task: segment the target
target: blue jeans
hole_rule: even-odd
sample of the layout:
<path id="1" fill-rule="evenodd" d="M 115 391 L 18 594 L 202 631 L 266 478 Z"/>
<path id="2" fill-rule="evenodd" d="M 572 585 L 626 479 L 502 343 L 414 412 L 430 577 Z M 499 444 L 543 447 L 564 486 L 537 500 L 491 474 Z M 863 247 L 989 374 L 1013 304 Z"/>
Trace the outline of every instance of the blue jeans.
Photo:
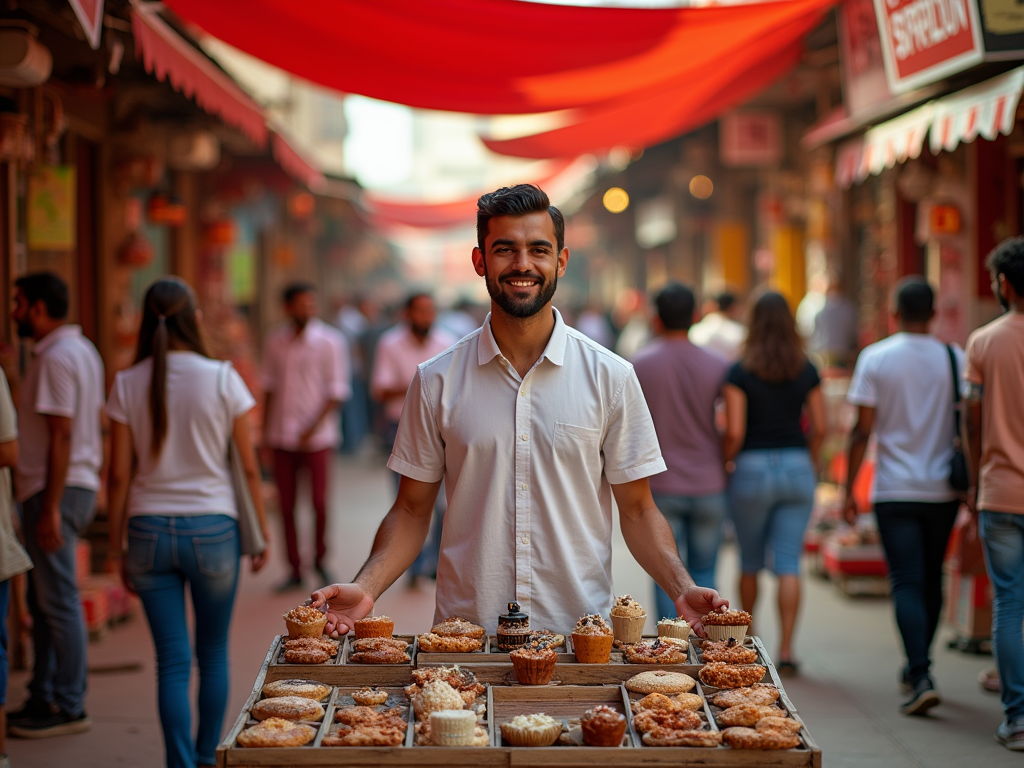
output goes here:
<path id="1" fill-rule="evenodd" d="M 727 508 L 725 492 L 701 496 L 653 494 L 655 503 L 668 522 L 672 530 L 679 555 L 697 585 L 714 588 L 716 562 Z M 676 616 L 676 609 L 672 599 L 656 584 L 656 604 L 659 618 Z"/>
<path id="2" fill-rule="evenodd" d="M 1021 629 L 1024 618 L 1024 515 L 985 511 L 981 511 L 979 517 L 979 532 L 984 546 L 987 568 L 994 590 L 992 635 L 994 652 L 1001 682 L 1001 699 L 1006 719 L 1011 722 L 1024 718 L 1024 634 Z"/>
<path id="3" fill-rule="evenodd" d="M 191 516 L 136 516 L 129 519 L 126 571 L 143 604 L 155 645 L 158 671 L 158 702 L 168 768 L 195 768 L 196 764 L 216 764 L 215 752 L 221 733 L 229 692 L 228 633 L 239 575 L 240 549 L 237 520 L 223 514 Z M 187 582 L 195 614 L 195 653 L 199 667 L 198 728 L 196 739 L 192 738 L 189 686 L 192 656 L 186 620 L 185 589 Z"/>
<path id="4" fill-rule="evenodd" d="M 887 560 L 896 620 L 905 647 L 910 681 L 912 685 L 928 676 L 930 669 L 930 647 L 939 624 L 943 602 L 942 582 L 943 574 L 942 568 L 949 537 L 959 509 L 959 501 L 943 502 L 876 502 L 874 506 L 880 536 Z"/>
<path id="5" fill-rule="evenodd" d="M 800 559 L 803 549 L 803 537 L 812 509 L 816 484 L 815 474 L 808 451 L 802 447 L 767 450 L 744 450 L 737 456 L 728 489 L 729 504 L 735 527 L 740 550 L 742 574 L 754 574 L 766 567 L 767 555 L 771 551 L 771 569 L 777 575 L 799 575 Z"/>
<path id="6" fill-rule="evenodd" d="M 83 713 L 87 682 L 87 631 L 76 579 L 76 543 L 93 519 L 95 508 L 95 491 L 67 486 L 60 501 L 61 527 L 64 545 L 55 552 L 44 552 L 38 543 L 36 530 L 42 511 L 42 492 L 28 499 L 22 505 L 25 547 L 34 564 L 28 576 L 27 603 L 33 622 L 33 676 L 29 685 L 30 699 L 34 704 L 54 703 L 67 714 L 77 717 Z"/>

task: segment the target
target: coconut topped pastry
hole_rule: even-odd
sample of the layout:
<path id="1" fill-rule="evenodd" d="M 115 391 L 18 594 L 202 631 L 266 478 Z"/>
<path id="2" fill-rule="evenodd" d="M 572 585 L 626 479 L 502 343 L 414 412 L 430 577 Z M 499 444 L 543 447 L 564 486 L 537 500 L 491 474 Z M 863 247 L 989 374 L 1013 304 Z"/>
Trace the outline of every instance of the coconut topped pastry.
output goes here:
<path id="1" fill-rule="evenodd" d="M 581 617 L 578 621 L 573 631 L 573 634 L 582 635 L 609 635 L 613 632 L 600 614 L 592 614 Z"/>
<path id="2" fill-rule="evenodd" d="M 630 595 L 626 594 L 617 598 L 611 609 L 611 614 L 613 617 L 636 618 L 646 616 L 646 610 L 636 601 Z"/>
<path id="3" fill-rule="evenodd" d="M 705 626 L 710 625 L 725 625 L 730 626 L 749 625 L 753 619 L 748 612 L 737 610 L 729 610 L 724 612 L 711 612 L 702 617 L 701 621 Z"/>
<path id="4" fill-rule="evenodd" d="M 317 609 L 310 606 L 298 606 L 283 615 L 290 638 L 309 637 L 320 638 L 327 623 L 326 614 Z"/>

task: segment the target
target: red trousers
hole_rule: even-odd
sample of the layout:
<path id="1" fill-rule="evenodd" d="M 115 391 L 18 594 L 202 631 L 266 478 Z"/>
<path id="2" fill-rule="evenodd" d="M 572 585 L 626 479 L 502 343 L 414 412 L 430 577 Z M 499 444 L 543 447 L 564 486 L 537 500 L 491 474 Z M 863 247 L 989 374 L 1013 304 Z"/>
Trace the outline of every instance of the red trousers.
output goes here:
<path id="1" fill-rule="evenodd" d="M 301 469 L 306 468 L 309 475 L 312 501 L 316 522 L 315 544 L 316 548 L 315 563 L 318 568 L 326 557 L 326 501 L 328 462 L 331 450 L 327 449 L 310 452 L 300 452 L 274 449 L 274 471 L 284 526 L 287 554 L 293 577 L 301 579 L 301 564 L 295 522 L 295 510 L 297 479 Z"/>

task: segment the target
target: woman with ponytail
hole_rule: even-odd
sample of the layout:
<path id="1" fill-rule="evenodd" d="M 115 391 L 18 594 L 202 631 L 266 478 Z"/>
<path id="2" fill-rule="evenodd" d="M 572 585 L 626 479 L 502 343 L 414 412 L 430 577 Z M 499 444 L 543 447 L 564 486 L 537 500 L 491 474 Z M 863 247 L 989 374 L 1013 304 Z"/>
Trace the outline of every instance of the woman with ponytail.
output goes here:
<path id="1" fill-rule="evenodd" d="M 126 585 L 140 596 L 152 633 L 157 655 L 159 708 L 168 768 L 214 765 L 228 698 L 228 631 L 239 575 L 240 549 L 236 503 L 228 461 L 229 441 L 234 438 L 265 536 L 267 532 L 257 463 L 246 416 L 256 402 L 231 364 L 210 359 L 203 343 L 194 291 L 180 279 L 169 277 L 155 281 L 146 292 L 135 364 L 116 375 L 106 410 L 112 422 L 112 449 L 109 485 L 110 558 L 116 559 Z M 195 645 L 199 671 L 198 730 L 193 737 L 189 691 L 192 656 L 185 605 L 185 587 L 190 591 L 194 613 Z M 260 570 L 266 561 L 266 552 L 252 557 L 253 571 Z"/>

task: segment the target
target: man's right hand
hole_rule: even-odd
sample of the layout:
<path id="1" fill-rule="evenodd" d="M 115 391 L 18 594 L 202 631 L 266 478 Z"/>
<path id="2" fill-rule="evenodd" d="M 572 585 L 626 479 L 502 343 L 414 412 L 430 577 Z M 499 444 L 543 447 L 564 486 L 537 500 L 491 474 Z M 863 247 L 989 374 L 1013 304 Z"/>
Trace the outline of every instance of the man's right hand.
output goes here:
<path id="1" fill-rule="evenodd" d="M 328 585 L 312 593 L 311 598 L 313 607 L 327 606 L 327 622 L 325 630 L 330 636 L 343 635 L 353 628 L 355 621 L 369 615 L 374 605 L 374 598 L 358 583 Z"/>
<path id="2" fill-rule="evenodd" d="M 43 551 L 49 553 L 54 553 L 63 547 L 64 541 L 61 529 L 61 516 L 59 508 L 43 511 L 36 525 L 36 535 L 38 544 Z"/>
<path id="3" fill-rule="evenodd" d="M 848 492 L 845 497 L 843 508 L 844 519 L 851 525 L 856 524 L 859 512 L 856 500 L 853 494 Z"/>

